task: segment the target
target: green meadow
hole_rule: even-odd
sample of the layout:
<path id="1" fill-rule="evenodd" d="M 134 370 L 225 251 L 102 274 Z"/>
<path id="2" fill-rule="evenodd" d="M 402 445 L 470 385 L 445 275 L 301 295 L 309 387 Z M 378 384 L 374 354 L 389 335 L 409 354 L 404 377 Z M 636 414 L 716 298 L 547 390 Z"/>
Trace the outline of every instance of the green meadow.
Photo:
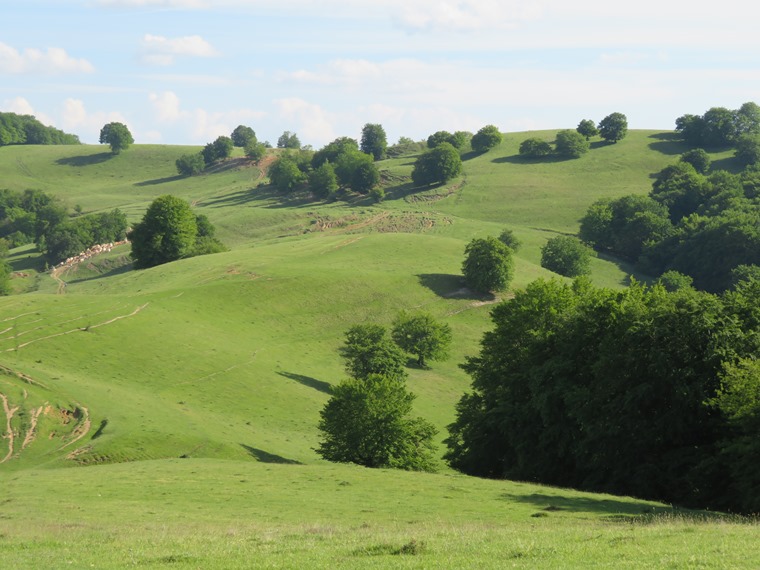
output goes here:
<path id="1" fill-rule="evenodd" d="M 409 387 L 417 396 L 415 411 L 438 427 L 439 452 L 469 378 L 458 366 L 477 351 L 481 335 L 490 328 L 489 310 L 500 299 L 476 295 L 465 288 L 460 275 L 464 248 L 470 240 L 511 228 L 524 244 L 517 254 L 514 289 L 552 274 L 539 266 L 540 248 L 553 235 L 576 232 L 587 207 L 598 198 L 649 192 L 653 175 L 687 150 L 667 133 L 635 130 L 614 146 L 598 144 L 578 160 L 525 161 L 516 155 L 520 142 L 529 136 L 554 137 L 548 132 L 507 134 L 502 145 L 483 155 L 465 157 L 464 174 L 446 186 L 414 192 L 409 179 L 415 156 L 380 161 L 387 198 L 376 205 L 363 196 L 325 204 L 304 193 L 284 196 L 267 184 L 266 173 L 238 154 L 205 174 L 189 178 L 177 177 L 174 160 L 199 148 L 137 145 L 114 157 L 101 146 L 0 147 L 0 188 L 45 190 L 86 213 L 120 208 L 135 223 L 153 199 L 166 193 L 181 196 L 212 221 L 229 251 L 136 271 L 130 268 L 128 244 L 52 276 L 32 246 L 11 251 L 14 294 L 0 300 L 0 568 L 505 568 L 750 568 L 760 566 L 758 523 L 719 514 L 688 511 L 644 500 L 543 487 L 526 482 L 480 480 L 456 474 L 441 461 L 439 474 L 374 470 L 322 461 L 316 453 L 319 412 L 345 373 L 337 351 L 349 326 L 373 321 L 388 326 L 399 311 L 423 308 L 451 326 L 455 338 L 450 358 L 425 370 L 409 367 Z M 594 259 L 592 279 L 598 285 L 623 288 L 631 277 L 649 279 L 614 259 Z M 734 168 L 729 153 L 712 155 L 717 167 Z"/>

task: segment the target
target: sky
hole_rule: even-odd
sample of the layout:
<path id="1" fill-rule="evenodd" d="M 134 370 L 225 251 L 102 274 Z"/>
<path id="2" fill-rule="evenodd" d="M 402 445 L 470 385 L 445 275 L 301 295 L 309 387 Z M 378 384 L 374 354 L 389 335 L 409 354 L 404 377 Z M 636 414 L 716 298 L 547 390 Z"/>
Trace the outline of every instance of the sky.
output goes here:
<path id="1" fill-rule="evenodd" d="M 97 144 L 101 126 L 114 120 L 127 124 L 137 144 L 203 145 L 243 124 L 252 127 L 261 141 L 275 142 L 286 129 L 317 149 L 340 136 L 359 138 L 365 123 L 381 123 L 391 144 L 403 136 L 419 140 L 438 130 L 474 132 L 491 123 L 505 132 L 575 127 L 582 118 L 598 121 L 612 112 L 624 112 L 632 129 L 673 129 L 678 115 L 701 114 L 714 105 L 736 109 L 746 101 L 760 102 L 760 34 L 756 31 L 760 5 L 751 0 L 724 0 L 720 3 L 676 0 L 573 0 L 0 0 L 0 111 L 34 115 L 44 123 L 79 136 L 83 143 Z"/>

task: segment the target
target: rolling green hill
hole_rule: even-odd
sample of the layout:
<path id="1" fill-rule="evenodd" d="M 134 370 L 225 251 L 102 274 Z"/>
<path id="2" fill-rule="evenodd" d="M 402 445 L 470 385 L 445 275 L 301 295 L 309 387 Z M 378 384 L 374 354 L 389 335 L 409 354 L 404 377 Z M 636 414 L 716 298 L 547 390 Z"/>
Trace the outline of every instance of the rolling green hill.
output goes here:
<path id="1" fill-rule="evenodd" d="M 680 567 L 684 559 L 693 567 L 758 566 L 760 558 L 749 546 L 758 526 L 688 514 L 672 518 L 664 505 L 507 482 L 479 481 L 445 470 L 435 475 L 370 470 L 324 462 L 316 456 L 318 413 L 344 373 L 337 352 L 346 328 L 363 321 L 389 324 L 400 309 L 424 308 L 453 327 L 452 358 L 427 370 L 410 369 L 409 388 L 418 395 L 416 411 L 439 428 L 439 444 L 470 379 L 458 367 L 489 327 L 489 300 L 464 290 L 459 271 L 466 242 L 511 227 L 524 244 L 517 257 L 515 288 L 550 273 L 539 266 L 540 248 L 552 235 L 575 232 L 587 206 L 600 197 L 649 192 L 652 174 L 676 160 L 683 148 L 666 133 L 635 131 L 616 145 L 599 145 L 579 160 L 527 162 L 516 156 L 519 143 L 530 135 L 552 138 L 553 132 L 509 134 L 499 148 L 465 161 L 464 175 L 445 187 L 413 193 L 408 180 L 414 156 L 380 162 L 388 199 L 376 205 L 363 198 L 324 205 L 306 195 L 282 196 L 266 184 L 266 174 L 239 155 L 200 177 L 179 178 L 173 165 L 177 157 L 197 148 L 138 145 L 115 157 L 96 146 L 0 147 L 0 188 L 44 190 L 89 213 L 118 207 L 136 222 L 153 198 L 168 193 L 183 197 L 211 219 L 230 252 L 189 259 L 141 271 L 129 270 L 127 245 L 51 278 L 31 247 L 11 252 L 18 294 L 0 299 L 0 433 L 0 567 L 339 567 L 540 567 L 579 566 Z M 623 287 L 632 269 L 612 259 L 593 260 L 593 280 L 602 286 Z"/>

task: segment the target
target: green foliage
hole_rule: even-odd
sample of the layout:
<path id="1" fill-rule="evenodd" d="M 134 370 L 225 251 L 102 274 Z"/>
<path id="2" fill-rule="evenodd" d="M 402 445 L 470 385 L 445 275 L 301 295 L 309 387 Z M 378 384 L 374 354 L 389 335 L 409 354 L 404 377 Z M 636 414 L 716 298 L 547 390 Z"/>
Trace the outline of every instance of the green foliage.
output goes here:
<path id="1" fill-rule="evenodd" d="M 175 163 L 178 173 L 183 176 L 192 176 L 200 173 L 205 169 L 206 163 L 203 154 L 199 153 L 193 154 L 186 154 L 177 159 Z"/>
<path id="2" fill-rule="evenodd" d="M 373 156 L 374 160 L 380 160 L 386 157 L 387 139 L 384 128 L 379 124 L 368 124 L 363 127 L 362 132 L 360 150 L 364 153 Z"/>
<path id="3" fill-rule="evenodd" d="M 206 165 L 209 166 L 218 161 L 228 158 L 231 154 L 234 147 L 232 139 L 226 136 L 219 136 L 216 140 L 211 143 L 208 143 L 201 152 Z"/>
<path id="4" fill-rule="evenodd" d="M 279 191 L 288 193 L 291 192 L 306 181 L 307 177 L 303 171 L 299 168 L 296 158 L 288 154 L 284 154 L 273 163 L 269 169 L 269 177 L 272 183 Z"/>
<path id="5" fill-rule="evenodd" d="M 576 127 L 576 131 L 583 136 L 588 140 L 592 137 L 596 136 L 600 133 L 593 120 L 585 119 L 580 121 L 579 125 Z"/>
<path id="6" fill-rule="evenodd" d="M 471 140 L 472 149 L 476 152 L 481 153 L 486 152 L 502 143 L 503 137 L 497 127 L 493 125 L 486 125 L 479 130 L 473 136 Z"/>
<path id="7" fill-rule="evenodd" d="M 321 199 L 329 199 L 334 197 L 339 187 L 337 177 L 333 165 L 329 162 L 325 162 L 309 173 L 309 186 L 313 194 Z"/>
<path id="8" fill-rule="evenodd" d="M 388 156 L 392 158 L 421 152 L 427 148 L 425 141 L 416 142 L 410 138 L 401 136 L 396 144 L 388 147 L 387 152 Z"/>
<path id="9" fill-rule="evenodd" d="M 257 163 L 266 155 L 267 147 L 263 143 L 253 142 L 246 145 L 244 149 L 245 155 L 255 163 Z"/>
<path id="10" fill-rule="evenodd" d="M 350 377 L 362 380 L 366 379 L 373 375 L 377 375 L 402 381 L 406 379 L 405 363 L 406 357 L 399 347 L 391 339 L 383 326 L 375 324 L 366 324 L 352 326 L 345 334 L 345 341 L 340 353 L 345 361 L 345 370 Z"/>
<path id="11" fill-rule="evenodd" d="M 443 142 L 419 156 L 414 165 L 412 172 L 412 179 L 415 186 L 421 186 L 439 183 L 444 183 L 454 178 L 460 174 L 462 170 L 462 161 L 458 151 L 449 143 Z"/>
<path id="12" fill-rule="evenodd" d="M 451 330 L 448 324 L 437 322 L 431 314 L 424 312 L 415 312 L 409 313 L 402 311 L 393 322 L 392 337 L 395 343 L 404 351 L 417 356 L 417 364 L 421 367 L 425 367 L 427 360 L 439 361 L 447 358 L 452 338 Z"/>
<path id="13" fill-rule="evenodd" d="M 335 164 L 340 156 L 346 154 L 352 154 L 359 151 L 359 146 L 356 140 L 349 137 L 339 137 L 321 149 L 314 153 L 312 160 L 312 167 L 317 168 L 328 161 Z"/>
<path id="14" fill-rule="evenodd" d="M 301 149 L 301 143 L 297 135 L 289 131 L 284 131 L 282 135 L 278 139 L 277 144 L 277 148 L 294 149 Z"/>
<path id="15" fill-rule="evenodd" d="M 690 164 L 700 174 L 705 174 L 709 171 L 711 163 L 710 157 L 704 149 L 696 148 L 685 152 L 680 156 L 679 161 Z"/>
<path id="16" fill-rule="evenodd" d="M 652 187 L 651 197 L 668 208 L 671 220 L 675 223 L 682 218 L 695 212 L 704 201 L 708 193 L 708 188 L 705 178 L 697 172 L 689 162 L 679 162 L 665 168 L 657 174 Z"/>
<path id="17" fill-rule="evenodd" d="M 557 154 L 562 157 L 571 158 L 578 158 L 589 151 L 590 145 L 589 141 L 576 131 L 572 130 L 562 130 L 557 133 L 555 141 L 555 146 Z"/>
<path id="18" fill-rule="evenodd" d="M 603 118 L 598 125 L 599 135 L 607 142 L 615 143 L 624 138 L 627 134 L 628 127 L 627 118 L 623 113 L 615 112 Z"/>
<path id="19" fill-rule="evenodd" d="M 753 506 L 740 491 L 745 483 L 742 460 L 756 459 L 755 451 L 738 455 L 727 469 L 719 447 L 738 442 L 729 423 L 715 413 L 710 401 L 719 394 L 718 376 L 737 355 L 745 358 L 757 350 L 757 327 L 737 307 L 749 305 L 747 291 L 740 303 L 685 288 L 669 294 L 663 287 L 646 288 L 637 284 L 621 291 L 597 289 L 581 279 L 572 285 L 538 280 L 492 311 L 495 330 L 484 334 L 479 355 L 468 359 L 463 368 L 473 377 L 472 391 L 459 402 L 456 421 L 449 428 L 447 460 L 456 468 L 474 475 L 539 481 L 548 484 L 657 498 L 682 504 L 748 511 Z M 742 386 L 758 384 L 737 379 L 734 402 L 751 402 Z M 757 483 L 756 470 L 751 469 L 750 482 Z M 757 300 L 757 286 L 750 296 Z"/>
<path id="20" fill-rule="evenodd" d="M 374 468 L 392 468 L 419 471 L 435 471 L 434 447 L 432 442 L 437 430 L 425 419 L 409 417 L 415 396 L 406 390 L 404 382 L 397 379 L 373 374 L 363 379 L 349 379 L 335 386 L 330 399 L 320 413 L 319 429 L 322 439 L 316 451 L 325 459 L 336 462 L 348 462 Z"/>
<path id="21" fill-rule="evenodd" d="M 680 133 L 684 141 L 696 147 L 721 148 L 732 146 L 744 135 L 754 136 L 760 134 L 760 107 L 752 102 L 746 102 L 737 110 L 730 110 L 724 107 L 712 107 L 703 116 L 687 114 L 676 119 L 676 131 Z"/>
<path id="22" fill-rule="evenodd" d="M 693 284 L 693 278 L 676 271 L 671 270 L 665 272 L 657 279 L 656 284 L 664 287 L 667 291 L 672 292 L 682 289 L 692 288 Z"/>
<path id="23" fill-rule="evenodd" d="M 0 258 L 0 296 L 4 296 L 10 294 L 11 290 L 11 283 L 10 285 L 11 275 L 12 271 L 10 266 L 7 262 L 4 258 Z"/>
<path id="24" fill-rule="evenodd" d="M 607 250 L 632 261 L 638 260 L 644 249 L 645 245 L 663 240 L 673 234 L 673 226 L 669 219 L 667 208 L 648 196 L 628 195 L 614 200 L 602 199 L 592 204 L 587 212 L 581 220 L 579 236 L 584 242 L 591 244 L 598 250 Z"/>
<path id="25" fill-rule="evenodd" d="M 750 165 L 754 165 L 760 162 L 760 135 L 756 134 L 744 134 L 739 136 L 736 142 L 736 147 L 735 156 L 739 162 L 746 166 Z"/>
<path id="26" fill-rule="evenodd" d="M 123 240 L 126 236 L 128 225 L 126 217 L 120 210 L 116 209 L 112 211 L 82 216 L 72 219 L 62 219 L 51 225 L 46 230 L 41 244 L 47 261 L 52 265 L 79 254 L 94 245 L 110 243 Z"/>
<path id="27" fill-rule="evenodd" d="M 198 232 L 196 217 L 186 200 L 170 195 L 164 195 L 157 198 L 151 203 L 141 221 L 134 225 L 129 235 L 134 263 L 134 267 L 138 269 L 147 268 L 177 260 L 191 255 L 193 250 Z"/>
<path id="28" fill-rule="evenodd" d="M 382 202 L 385 197 L 385 190 L 380 186 L 374 186 L 369 192 L 369 197 L 376 203 Z"/>
<path id="29" fill-rule="evenodd" d="M 508 247 L 515 253 L 522 247 L 522 243 L 519 239 L 511 229 L 504 229 L 497 238 Z"/>
<path id="30" fill-rule="evenodd" d="M 552 148 L 550 143 L 540 138 L 533 137 L 523 141 L 520 145 L 519 150 L 519 154 L 524 157 L 531 158 L 540 158 L 548 155 L 552 153 Z"/>
<path id="31" fill-rule="evenodd" d="M 453 145 L 454 137 L 451 132 L 445 131 L 437 131 L 429 136 L 426 141 L 428 149 L 432 149 L 445 142 Z"/>
<path id="32" fill-rule="evenodd" d="M 119 122 L 112 122 L 103 126 L 100 132 L 99 141 L 102 144 L 108 144 L 113 154 L 118 154 L 122 151 L 127 149 L 134 141 L 133 137 L 127 126 Z"/>
<path id="33" fill-rule="evenodd" d="M 462 265 L 462 272 L 467 283 L 471 288 L 482 292 L 503 291 L 507 289 L 513 277 L 514 271 L 514 262 L 511 249 L 501 241 L 492 237 L 474 239 L 465 247 L 465 258 Z"/>
<path id="34" fill-rule="evenodd" d="M 33 116 L 27 115 L 19 115 L 14 113 L 0 112 L 0 146 L 11 145 L 76 145 L 81 144 L 79 139 L 76 135 L 68 134 L 52 127 L 45 126 Z"/>
<path id="35" fill-rule="evenodd" d="M 571 236 L 556 236 L 549 239 L 541 249 L 541 266 L 558 274 L 569 277 L 575 277 L 590 273 L 590 260 L 595 255 L 593 251 L 581 242 L 578 238 Z"/>
<path id="36" fill-rule="evenodd" d="M 256 144 L 257 140 L 255 132 L 251 127 L 240 125 L 233 130 L 230 137 L 235 147 L 245 148 L 252 145 Z"/>

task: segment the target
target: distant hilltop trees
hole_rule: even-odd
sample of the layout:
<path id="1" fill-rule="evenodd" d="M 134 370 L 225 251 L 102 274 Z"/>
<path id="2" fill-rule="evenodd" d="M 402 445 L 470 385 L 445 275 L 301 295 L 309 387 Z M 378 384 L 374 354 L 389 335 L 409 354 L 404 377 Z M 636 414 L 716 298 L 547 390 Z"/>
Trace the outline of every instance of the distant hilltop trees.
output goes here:
<path id="1" fill-rule="evenodd" d="M 78 136 L 66 133 L 53 127 L 45 126 L 38 120 L 34 116 L 0 112 L 0 146 L 13 145 L 66 145 L 81 144 Z"/>

